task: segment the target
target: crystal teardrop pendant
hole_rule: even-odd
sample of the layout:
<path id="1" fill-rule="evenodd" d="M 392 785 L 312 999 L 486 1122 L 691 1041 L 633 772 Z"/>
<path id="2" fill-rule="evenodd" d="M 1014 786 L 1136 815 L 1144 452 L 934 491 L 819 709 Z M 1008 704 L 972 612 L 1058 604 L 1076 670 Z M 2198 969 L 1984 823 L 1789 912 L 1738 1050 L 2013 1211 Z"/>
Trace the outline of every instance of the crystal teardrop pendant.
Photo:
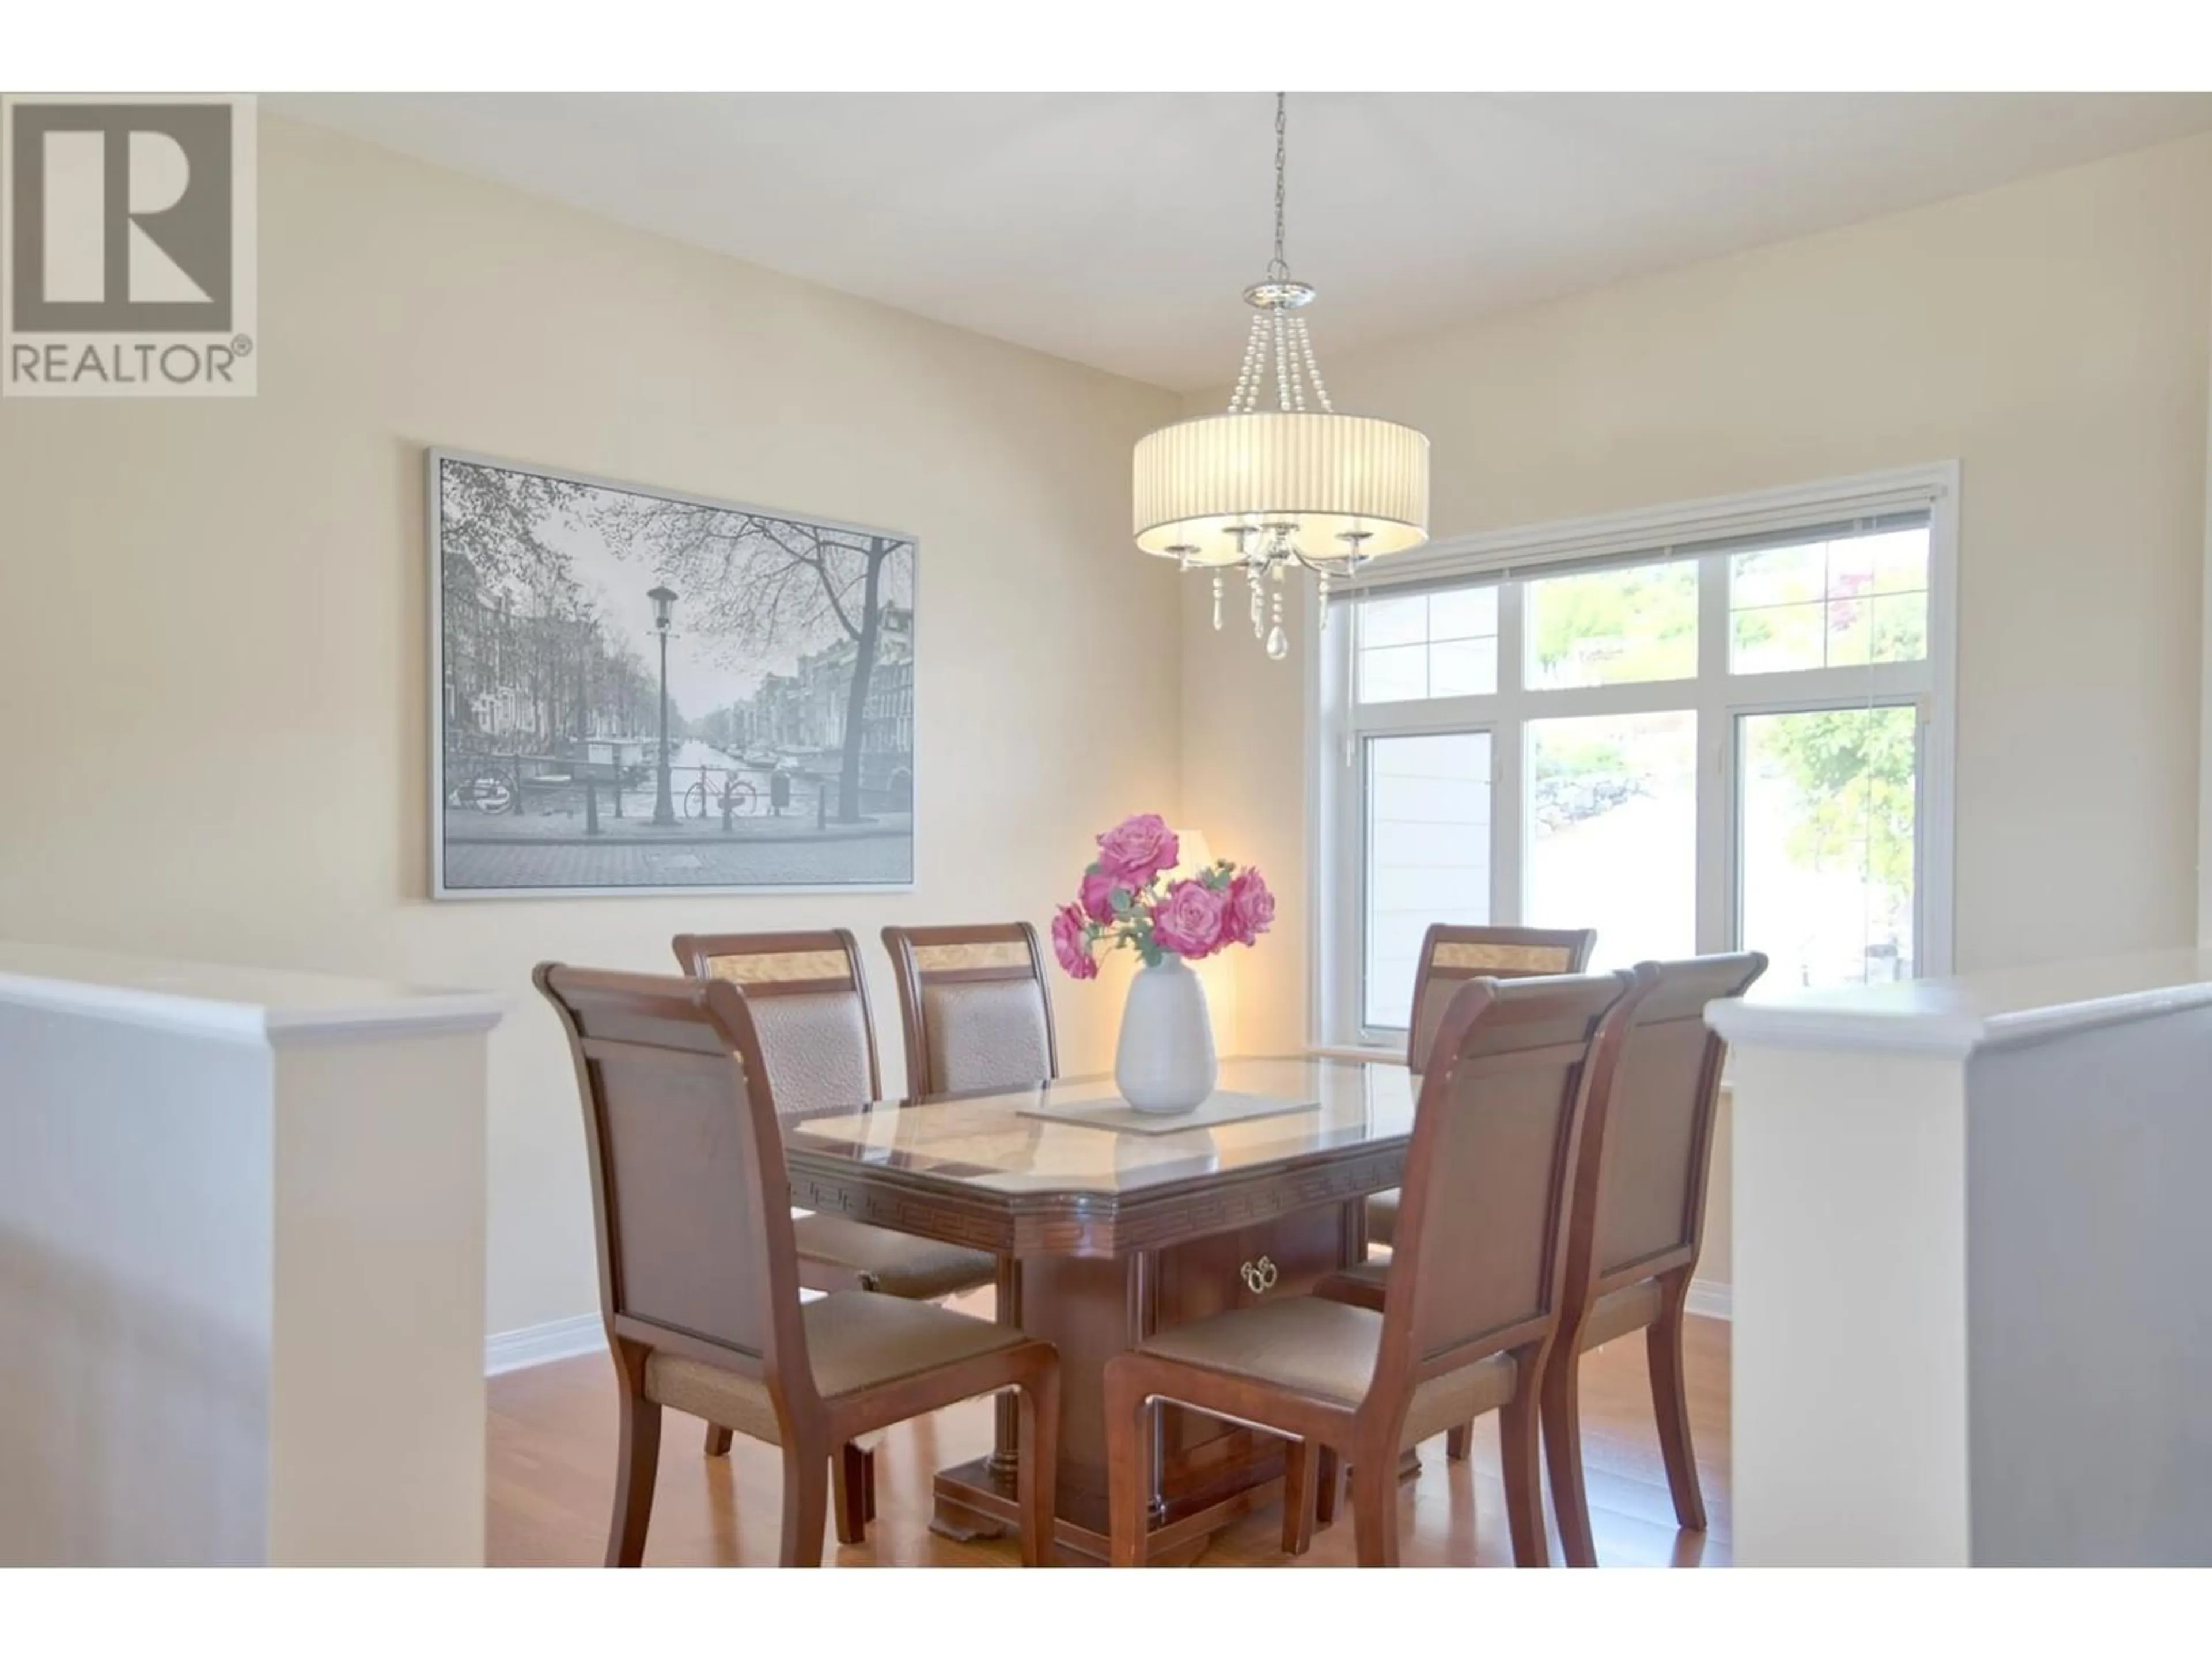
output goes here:
<path id="1" fill-rule="evenodd" d="M 1267 637 L 1265 647 L 1267 655 L 1272 659 L 1280 660 L 1286 657 L 1289 649 L 1285 630 L 1278 623 L 1272 627 Z"/>

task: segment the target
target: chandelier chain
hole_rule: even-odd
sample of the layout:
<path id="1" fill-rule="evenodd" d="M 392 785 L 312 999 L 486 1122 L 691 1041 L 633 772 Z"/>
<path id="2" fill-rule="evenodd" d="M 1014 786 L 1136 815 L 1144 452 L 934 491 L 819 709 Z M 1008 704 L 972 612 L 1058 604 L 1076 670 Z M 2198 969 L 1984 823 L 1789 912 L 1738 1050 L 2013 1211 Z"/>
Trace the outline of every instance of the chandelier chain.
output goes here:
<path id="1" fill-rule="evenodd" d="M 1290 274 L 1285 254 L 1286 94 L 1279 91 L 1276 99 L 1275 131 L 1275 176 L 1273 255 L 1267 272 L 1272 280 L 1286 279 Z"/>

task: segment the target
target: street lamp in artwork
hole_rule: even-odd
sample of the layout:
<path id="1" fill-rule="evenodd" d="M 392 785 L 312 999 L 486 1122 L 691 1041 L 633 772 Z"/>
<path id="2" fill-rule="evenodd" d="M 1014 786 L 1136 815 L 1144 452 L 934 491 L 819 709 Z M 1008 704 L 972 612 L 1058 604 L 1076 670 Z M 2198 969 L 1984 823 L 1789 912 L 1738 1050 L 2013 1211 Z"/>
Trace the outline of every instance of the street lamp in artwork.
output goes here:
<path id="1" fill-rule="evenodd" d="M 659 641 L 659 738 L 656 795 L 653 822 L 657 826 L 673 826 L 676 823 L 671 788 L 667 684 L 667 646 L 672 609 L 678 595 L 665 586 L 657 586 L 646 595 L 653 605 L 655 629 Z"/>

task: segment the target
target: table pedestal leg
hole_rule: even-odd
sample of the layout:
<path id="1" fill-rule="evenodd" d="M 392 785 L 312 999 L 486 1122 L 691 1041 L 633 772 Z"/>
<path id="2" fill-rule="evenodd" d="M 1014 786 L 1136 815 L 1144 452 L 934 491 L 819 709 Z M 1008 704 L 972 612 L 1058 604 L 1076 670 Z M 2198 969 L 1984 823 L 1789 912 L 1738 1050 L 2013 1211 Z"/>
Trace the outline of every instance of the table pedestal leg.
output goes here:
<path id="1" fill-rule="evenodd" d="M 1062 1412 L 1056 1541 L 1063 1555 L 1103 1560 L 1109 1528 L 1103 1376 L 1107 1362 L 1161 1329 L 1243 1305 L 1249 1291 L 1236 1271 L 1240 1261 L 1265 1253 L 1285 1267 L 1288 1294 L 1349 1260 L 1359 1237 L 1347 1204 L 1289 1213 L 1223 1236 L 1209 1236 L 1116 1259 L 1047 1255 L 1000 1264 L 998 1319 L 1055 1344 L 1060 1356 Z M 1273 1436 L 1168 1405 L 1152 1413 L 1150 1560 L 1189 1560 L 1218 1530 L 1281 1500 L 1285 1443 Z M 1018 1417 L 1011 1399 L 1000 1402 L 990 1452 L 938 1474 L 933 1529 L 956 1539 L 1004 1535 L 1017 1526 Z"/>
<path id="2" fill-rule="evenodd" d="M 1017 1479 L 1019 1412 L 1018 1395 L 1010 1390 L 997 1396 L 994 1404 L 995 1425 L 994 1447 L 988 1465 L 992 1476 L 1012 1491 Z M 999 1257 L 995 1297 L 995 1322 L 1003 1327 L 1019 1327 L 1022 1320 L 1021 1264 L 1018 1257 Z"/>

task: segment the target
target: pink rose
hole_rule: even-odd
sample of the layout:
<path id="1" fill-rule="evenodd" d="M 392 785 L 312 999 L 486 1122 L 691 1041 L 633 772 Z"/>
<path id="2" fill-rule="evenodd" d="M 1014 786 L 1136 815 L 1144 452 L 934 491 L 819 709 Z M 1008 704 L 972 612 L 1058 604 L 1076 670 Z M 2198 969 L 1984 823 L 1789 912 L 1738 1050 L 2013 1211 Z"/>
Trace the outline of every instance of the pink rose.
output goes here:
<path id="1" fill-rule="evenodd" d="M 1232 878 L 1226 892 L 1223 930 L 1224 940 L 1246 945 L 1255 944 L 1258 936 L 1269 929 L 1275 915 L 1276 901 L 1257 869 L 1248 868 Z"/>
<path id="2" fill-rule="evenodd" d="M 1094 979 L 1099 969 L 1091 955 L 1085 934 L 1085 918 L 1078 905 L 1068 904 L 1056 911 L 1050 927 L 1054 951 L 1063 969 L 1077 980 Z"/>
<path id="3" fill-rule="evenodd" d="M 1181 853 L 1176 835 L 1158 813 L 1133 816 L 1097 838 L 1103 872 L 1132 889 L 1142 888 L 1163 871 L 1175 866 Z"/>
<path id="4" fill-rule="evenodd" d="M 1152 914 L 1152 936 L 1161 948 L 1188 959 L 1200 959 L 1212 953 L 1222 945 L 1225 897 L 1193 879 L 1176 883 Z"/>
<path id="5" fill-rule="evenodd" d="M 1080 889 L 1079 902 L 1082 911 L 1091 920 L 1103 924 L 1112 923 L 1115 915 L 1110 897 L 1115 888 L 1125 884 L 1103 870 L 1084 876 Z"/>

